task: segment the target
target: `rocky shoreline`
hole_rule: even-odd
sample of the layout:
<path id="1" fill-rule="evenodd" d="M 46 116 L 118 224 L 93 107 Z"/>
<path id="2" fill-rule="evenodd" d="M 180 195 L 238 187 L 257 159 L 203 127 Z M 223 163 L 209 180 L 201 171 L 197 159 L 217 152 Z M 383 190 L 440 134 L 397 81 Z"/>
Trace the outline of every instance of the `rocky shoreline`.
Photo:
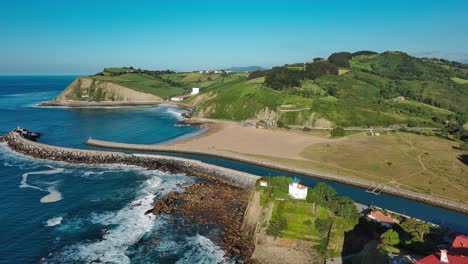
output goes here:
<path id="1" fill-rule="evenodd" d="M 241 231 L 245 211 L 247 207 L 249 195 L 249 191 L 214 180 L 203 180 L 185 188 L 184 192 L 172 192 L 168 194 L 160 200 L 155 201 L 153 209 L 147 212 L 156 215 L 166 214 L 172 217 L 182 217 L 195 226 L 199 233 L 202 233 L 222 248 L 225 252 L 227 257 L 241 257 L 243 261 L 250 259 L 254 249 L 253 237 Z"/>

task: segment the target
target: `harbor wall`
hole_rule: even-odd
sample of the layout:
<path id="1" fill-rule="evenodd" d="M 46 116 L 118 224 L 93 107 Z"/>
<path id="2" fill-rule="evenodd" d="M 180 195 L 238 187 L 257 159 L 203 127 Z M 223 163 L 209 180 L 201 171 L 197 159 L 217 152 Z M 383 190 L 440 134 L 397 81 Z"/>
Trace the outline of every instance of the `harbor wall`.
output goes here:
<path id="1" fill-rule="evenodd" d="M 103 151 L 76 149 L 52 146 L 32 141 L 22 137 L 17 133 L 11 132 L 2 137 L 2 141 L 5 141 L 12 150 L 35 158 L 73 163 L 94 164 L 121 164 L 141 166 L 148 169 L 152 169 L 175 174 L 181 173 L 191 176 L 196 176 L 202 178 L 222 181 L 228 184 L 246 189 L 251 189 L 260 177 L 255 175 L 225 168 L 193 160 L 175 157 L 159 155 L 135 154 L 128 154 L 120 152 Z"/>

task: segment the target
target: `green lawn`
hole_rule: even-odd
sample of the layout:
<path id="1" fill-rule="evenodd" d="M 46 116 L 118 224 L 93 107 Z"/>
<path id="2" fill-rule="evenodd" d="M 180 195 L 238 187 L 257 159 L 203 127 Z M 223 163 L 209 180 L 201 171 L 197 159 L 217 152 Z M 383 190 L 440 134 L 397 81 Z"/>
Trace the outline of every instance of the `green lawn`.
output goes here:
<path id="1" fill-rule="evenodd" d="M 274 200 L 274 210 L 278 210 L 279 206 L 277 205 L 282 202 L 284 205 L 282 212 L 282 216 L 286 218 L 287 224 L 287 228 L 283 232 L 282 237 L 310 241 L 318 241 L 321 234 L 319 232 L 315 227 L 315 221 L 317 218 L 324 219 L 328 218 L 329 216 L 328 210 L 321 206 L 316 206 L 316 211 L 314 214 L 314 205 L 305 201 L 289 199 L 284 201 Z"/>
<path id="2" fill-rule="evenodd" d="M 468 82 L 468 80 L 456 77 L 452 77 L 454 78 L 451 78 L 451 80 L 457 83 L 462 84 L 467 84 Z"/>

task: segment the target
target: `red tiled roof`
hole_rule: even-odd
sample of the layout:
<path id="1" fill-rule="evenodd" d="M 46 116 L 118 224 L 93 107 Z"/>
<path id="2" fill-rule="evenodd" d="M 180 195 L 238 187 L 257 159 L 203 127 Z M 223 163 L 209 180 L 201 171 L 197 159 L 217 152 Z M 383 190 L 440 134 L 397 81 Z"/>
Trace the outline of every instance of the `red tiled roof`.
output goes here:
<path id="1" fill-rule="evenodd" d="M 450 264 L 468 264 L 468 236 L 464 235 L 457 236 L 452 244 L 452 248 L 447 251 L 447 257 Z M 416 263 L 418 264 L 440 264 L 440 252 L 427 256 Z"/>
<path id="2" fill-rule="evenodd" d="M 387 223 L 391 223 L 391 224 L 395 223 L 399 223 L 399 221 L 398 219 L 394 219 L 391 215 L 382 213 L 382 212 L 377 210 L 373 210 L 367 215 L 375 219 L 380 222 Z"/>
<path id="3" fill-rule="evenodd" d="M 447 254 L 448 259 L 450 264 L 468 264 L 468 257 L 464 255 L 452 255 L 450 249 Z M 417 262 L 415 263 L 420 264 L 441 264 L 440 259 L 440 252 L 425 257 Z"/>
<path id="4" fill-rule="evenodd" d="M 460 235 L 456 237 L 452 244 L 452 248 L 468 248 L 468 236 L 464 235 Z"/>

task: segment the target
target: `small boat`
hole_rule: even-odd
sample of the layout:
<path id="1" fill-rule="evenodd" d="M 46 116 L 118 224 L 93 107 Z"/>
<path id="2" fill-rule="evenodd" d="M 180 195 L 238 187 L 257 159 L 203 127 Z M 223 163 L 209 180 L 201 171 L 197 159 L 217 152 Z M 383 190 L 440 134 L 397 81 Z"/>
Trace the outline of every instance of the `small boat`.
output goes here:
<path id="1" fill-rule="evenodd" d="M 23 137 L 30 140 L 36 140 L 39 136 L 40 138 L 40 133 L 35 132 L 19 127 L 12 131 L 19 134 Z"/>

